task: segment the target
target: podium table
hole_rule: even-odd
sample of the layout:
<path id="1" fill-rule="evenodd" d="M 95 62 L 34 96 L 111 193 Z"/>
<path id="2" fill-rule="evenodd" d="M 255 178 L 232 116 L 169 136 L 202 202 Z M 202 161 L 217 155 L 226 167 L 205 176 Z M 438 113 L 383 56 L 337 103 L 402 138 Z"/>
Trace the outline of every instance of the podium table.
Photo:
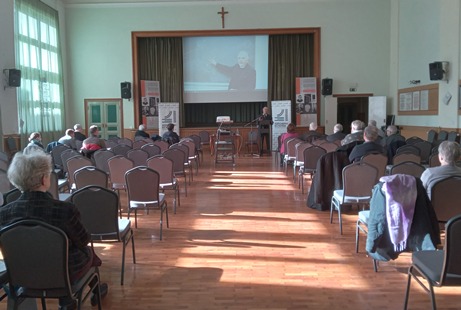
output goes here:
<path id="1" fill-rule="evenodd" d="M 224 139 L 228 140 L 232 140 L 233 143 L 235 147 L 235 152 L 238 157 L 239 157 L 242 144 L 242 136 L 240 135 L 233 134 L 228 136 Z M 217 136 L 216 134 L 212 134 L 211 136 L 210 134 L 210 152 L 212 156 L 215 154 L 215 144 L 217 140 Z"/>

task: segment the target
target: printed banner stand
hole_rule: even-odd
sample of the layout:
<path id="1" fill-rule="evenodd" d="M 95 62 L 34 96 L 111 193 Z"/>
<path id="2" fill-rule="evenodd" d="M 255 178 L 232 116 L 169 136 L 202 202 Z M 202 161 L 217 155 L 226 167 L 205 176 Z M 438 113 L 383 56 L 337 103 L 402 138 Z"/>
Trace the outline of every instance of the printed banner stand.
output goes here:
<path id="1" fill-rule="evenodd" d="M 158 124 L 158 105 L 160 101 L 160 92 L 159 81 L 155 81 L 141 80 L 141 103 L 142 123 L 146 125 L 146 129 L 156 129 Z"/>
<path id="2" fill-rule="evenodd" d="M 158 117 L 159 135 L 162 136 L 167 130 L 166 128 L 169 123 L 175 124 L 174 130 L 180 137 L 179 116 L 179 103 L 163 103 L 163 102 L 158 104 L 159 110 Z"/>
<path id="3" fill-rule="evenodd" d="M 271 110 L 274 123 L 272 127 L 272 138 L 271 136 L 272 141 L 271 146 L 272 144 L 272 151 L 277 151 L 278 143 L 278 136 L 286 132 L 286 128 L 288 124 L 292 122 L 291 119 L 291 100 L 285 100 L 281 101 L 271 101 Z"/>
<path id="4" fill-rule="evenodd" d="M 307 127 L 312 122 L 317 123 L 317 86 L 315 77 L 296 77 L 296 123 L 298 127 Z"/>

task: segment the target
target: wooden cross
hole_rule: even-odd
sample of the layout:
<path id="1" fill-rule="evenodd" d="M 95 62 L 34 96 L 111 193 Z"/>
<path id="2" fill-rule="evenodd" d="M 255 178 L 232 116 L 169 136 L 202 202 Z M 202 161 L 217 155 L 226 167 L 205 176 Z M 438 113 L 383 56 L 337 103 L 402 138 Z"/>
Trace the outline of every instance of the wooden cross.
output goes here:
<path id="1" fill-rule="evenodd" d="M 229 12 L 224 10 L 224 7 L 222 7 L 220 12 L 218 12 L 216 13 L 221 15 L 222 23 L 222 28 L 225 28 L 225 22 L 224 24 L 225 18 L 225 14 L 228 14 Z"/>

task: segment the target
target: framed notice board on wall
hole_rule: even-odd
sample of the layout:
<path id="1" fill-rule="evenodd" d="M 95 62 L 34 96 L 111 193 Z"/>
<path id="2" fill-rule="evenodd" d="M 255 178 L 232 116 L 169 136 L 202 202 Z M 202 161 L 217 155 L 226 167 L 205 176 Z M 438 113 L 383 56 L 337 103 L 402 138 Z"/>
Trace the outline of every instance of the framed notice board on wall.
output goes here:
<path id="1" fill-rule="evenodd" d="M 398 104 L 398 115 L 438 115 L 439 85 L 438 83 L 437 83 L 435 84 L 431 84 L 408 88 L 400 89 L 398 92 L 399 103 Z"/>

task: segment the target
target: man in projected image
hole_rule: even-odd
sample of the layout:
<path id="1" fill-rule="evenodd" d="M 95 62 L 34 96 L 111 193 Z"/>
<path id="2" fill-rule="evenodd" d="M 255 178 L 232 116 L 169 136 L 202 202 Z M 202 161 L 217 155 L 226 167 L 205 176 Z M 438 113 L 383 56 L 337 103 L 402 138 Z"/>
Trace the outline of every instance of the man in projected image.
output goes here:
<path id="1" fill-rule="evenodd" d="M 256 72 L 254 68 L 249 64 L 249 55 L 247 51 L 242 50 L 238 54 L 238 59 L 237 63 L 233 66 L 229 66 L 217 63 L 215 59 L 210 60 L 211 64 L 220 72 L 224 74 L 229 77 L 229 83 L 228 90 L 254 90 L 256 85 Z"/>

